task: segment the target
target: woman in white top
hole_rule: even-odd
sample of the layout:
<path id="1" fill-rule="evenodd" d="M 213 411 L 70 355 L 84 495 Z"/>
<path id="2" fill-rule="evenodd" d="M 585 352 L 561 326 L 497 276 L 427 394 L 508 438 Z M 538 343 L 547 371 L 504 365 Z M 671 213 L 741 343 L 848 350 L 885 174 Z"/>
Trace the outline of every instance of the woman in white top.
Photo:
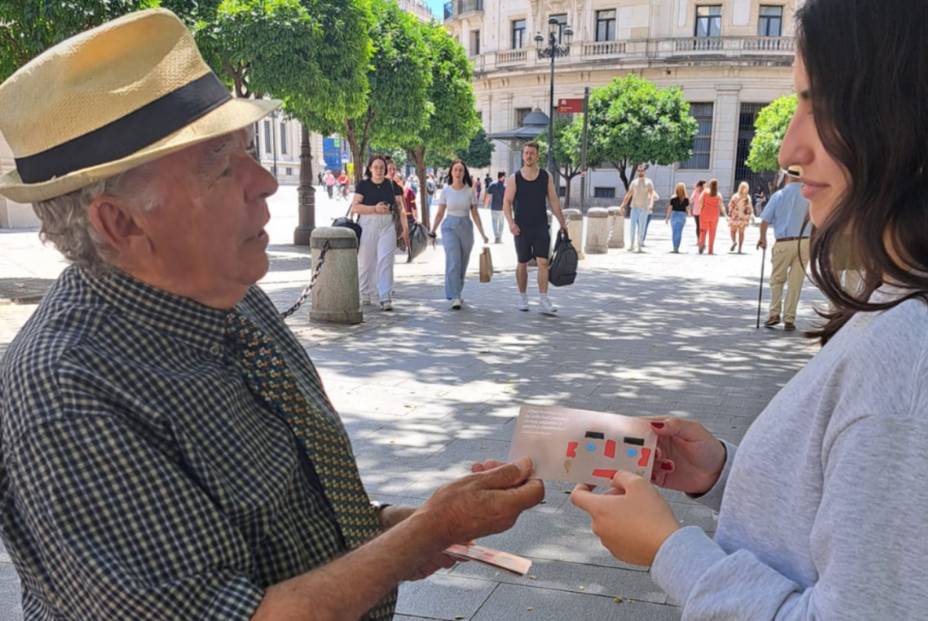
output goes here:
<path id="1" fill-rule="evenodd" d="M 452 301 L 451 309 L 460 309 L 463 303 L 462 293 L 466 271 L 474 241 L 472 219 L 483 239 L 484 243 L 488 243 L 477 209 L 477 199 L 473 191 L 473 183 L 469 172 L 463 161 L 455 160 L 452 164 L 447 182 L 442 189 L 439 200 L 439 207 L 430 236 L 435 239 L 435 231 L 441 224 L 442 242 L 446 255 L 445 288 L 446 298 Z"/>

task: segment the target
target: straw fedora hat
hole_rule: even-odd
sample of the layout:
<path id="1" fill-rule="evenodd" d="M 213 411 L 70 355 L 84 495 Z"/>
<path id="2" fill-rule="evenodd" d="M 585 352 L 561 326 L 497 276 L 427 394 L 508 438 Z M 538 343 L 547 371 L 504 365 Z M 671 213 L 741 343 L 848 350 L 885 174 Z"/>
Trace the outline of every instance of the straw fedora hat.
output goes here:
<path id="1" fill-rule="evenodd" d="M 41 54 L 0 85 L 0 130 L 12 149 L 17 169 L 0 177 L 0 194 L 16 202 L 31 203 L 59 196 L 185 148 L 252 125 L 280 106 L 280 101 L 235 99 L 203 60 L 188 29 L 170 10 L 153 9 L 127 15 L 64 41 Z"/>

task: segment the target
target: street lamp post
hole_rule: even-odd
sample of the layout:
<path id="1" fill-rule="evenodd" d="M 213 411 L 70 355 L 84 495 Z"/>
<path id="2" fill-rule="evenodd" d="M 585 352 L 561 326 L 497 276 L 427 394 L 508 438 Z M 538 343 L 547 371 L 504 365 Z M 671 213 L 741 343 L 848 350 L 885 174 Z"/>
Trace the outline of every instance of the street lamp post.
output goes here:
<path id="1" fill-rule="evenodd" d="M 275 111 L 270 113 L 271 123 L 271 132 L 273 155 L 273 159 L 272 172 L 276 180 L 278 178 L 277 167 L 277 142 L 276 138 L 277 128 L 276 120 L 279 114 Z"/>
<path id="2" fill-rule="evenodd" d="M 563 45 L 558 42 L 558 31 L 561 25 L 557 18 L 551 17 L 548 21 L 549 30 L 547 47 L 543 47 L 545 39 L 539 31 L 534 38 L 538 58 L 550 58 L 551 63 L 550 92 L 549 102 L 548 155 L 547 169 L 552 175 L 556 174 L 554 163 L 553 153 L 554 147 L 553 130 L 554 110 L 554 82 L 555 58 L 569 55 L 573 31 L 568 25 L 563 24 Z"/>

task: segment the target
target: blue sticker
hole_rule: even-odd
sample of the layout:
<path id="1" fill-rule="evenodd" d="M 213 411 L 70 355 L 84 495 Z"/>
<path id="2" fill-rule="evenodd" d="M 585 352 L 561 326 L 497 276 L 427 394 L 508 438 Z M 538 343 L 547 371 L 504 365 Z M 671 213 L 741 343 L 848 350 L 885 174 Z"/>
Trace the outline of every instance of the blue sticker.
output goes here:
<path id="1" fill-rule="evenodd" d="M 635 449 L 627 449 L 626 453 L 628 457 L 635 457 L 637 454 L 637 450 Z"/>
<path id="2" fill-rule="evenodd" d="M 591 451 L 595 451 L 597 447 L 596 446 L 596 445 L 591 443 L 586 446 L 587 450 Z"/>

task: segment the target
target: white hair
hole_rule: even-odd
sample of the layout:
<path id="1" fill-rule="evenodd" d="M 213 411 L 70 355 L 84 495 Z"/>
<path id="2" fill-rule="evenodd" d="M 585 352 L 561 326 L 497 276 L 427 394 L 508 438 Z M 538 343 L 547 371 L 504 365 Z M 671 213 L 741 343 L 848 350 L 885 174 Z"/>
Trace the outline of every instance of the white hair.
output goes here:
<path id="1" fill-rule="evenodd" d="M 93 226 L 89 217 L 89 207 L 98 196 L 105 195 L 131 199 L 132 208 L 137 211 L 148 211 L 160 205 L 163 199 L 161 191 L 151 182 L 148 165 L 144 165 L 94 183 L 67 194 L 33 204 L 34 210 L 41 222 L 40 239 L 45 243 L 52 243 L 69 262 L 84 269 L 94 276 L 103 276 L 112 270 L 113 253 L 111 248 Z"/>

